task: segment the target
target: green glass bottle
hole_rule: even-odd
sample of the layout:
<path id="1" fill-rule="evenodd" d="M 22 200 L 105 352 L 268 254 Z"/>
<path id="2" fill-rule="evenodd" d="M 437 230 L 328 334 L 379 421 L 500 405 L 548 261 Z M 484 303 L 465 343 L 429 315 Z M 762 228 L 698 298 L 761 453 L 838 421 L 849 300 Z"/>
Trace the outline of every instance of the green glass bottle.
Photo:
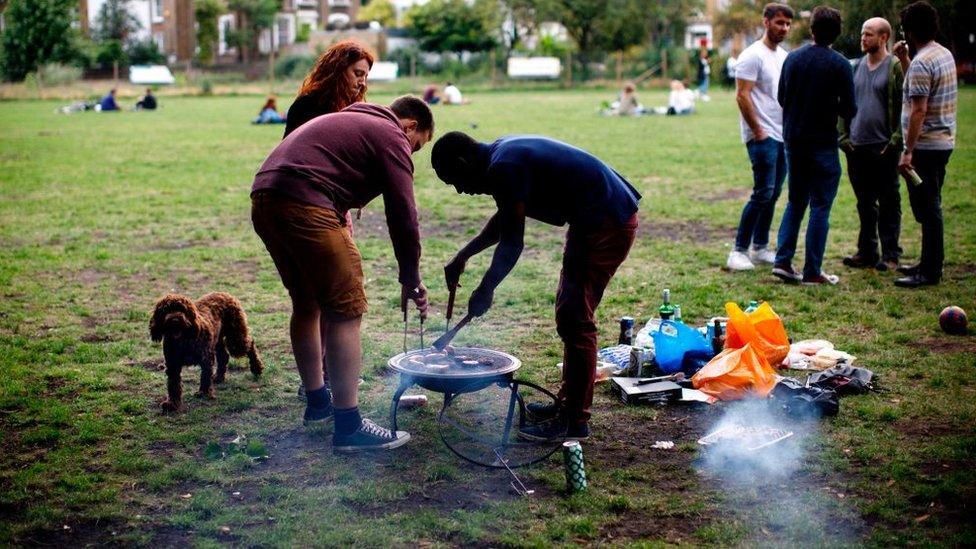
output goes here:
<path id="1" fill-rule="evenodd" d="M 670 290 L 666 288 L 663 290 L 662 295 L 663 303 L 658 309 L 660 318 L 663 320 L 669 320 L 674 316 L 675 310 L 674 306 L 670 303 Z"/>

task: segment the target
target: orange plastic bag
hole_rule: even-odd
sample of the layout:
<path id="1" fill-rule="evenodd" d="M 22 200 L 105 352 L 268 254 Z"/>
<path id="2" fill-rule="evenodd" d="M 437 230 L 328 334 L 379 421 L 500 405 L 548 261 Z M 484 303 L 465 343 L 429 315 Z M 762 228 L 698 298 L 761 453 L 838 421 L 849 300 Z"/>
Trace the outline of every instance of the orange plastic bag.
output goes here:
<path id="1" fill-rule="evenodd" d="M 692 377 L 693 386 L 698 390 L 722 400 L 735 400 L 750 397 L 764 398 L 776 384 L 776 374 L 764 357 L 754 349 L 750 342 L 738 349 L 726 349 L 716 356 Z"/>
<path id="2" fill-rule="evenodd" d="M 763 302 L 755 311 L 748 313 L 743 312 L 736 303 L 730 302 L 725 305 L 728 317 L 725 349 L 735 349 L 743 347 L 747 343 L 752 344 L 755 351 L 763 355 L 769 365 L 780 365 L 789 352 L 790 344 L 782 321 L 767 302 Z"/>

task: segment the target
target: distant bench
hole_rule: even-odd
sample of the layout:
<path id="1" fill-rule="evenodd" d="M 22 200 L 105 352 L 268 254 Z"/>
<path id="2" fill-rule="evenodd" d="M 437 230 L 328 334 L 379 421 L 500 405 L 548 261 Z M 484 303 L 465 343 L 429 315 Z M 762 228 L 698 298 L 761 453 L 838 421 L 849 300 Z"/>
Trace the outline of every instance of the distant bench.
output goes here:
<path id="1" fill-rule="evenodd" d="M 507 61 L 507 73 L 510 78 L 518 78 L 559 79 L 561 72 L 561 62 L 559 58 L 553 57 L 510 57 Z"/>

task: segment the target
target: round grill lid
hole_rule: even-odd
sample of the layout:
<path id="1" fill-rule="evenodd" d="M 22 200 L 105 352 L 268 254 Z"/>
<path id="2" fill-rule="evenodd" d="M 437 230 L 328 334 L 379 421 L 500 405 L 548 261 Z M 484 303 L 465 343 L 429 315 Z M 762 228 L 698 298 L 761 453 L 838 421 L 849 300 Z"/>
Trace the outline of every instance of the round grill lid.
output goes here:
<path id="1" fill-rule="evenodd" d="M 453 353 L 442 353 L 431 347 L 418 349 L 399 354 L 389 359 L 388 364 L 393 370 L 416 377 L 422 377 L 452 379 L 472 379 L 507 374 L 520 368 L 521 362 L 515 357 L 500 351 L 470 347 L 458 347 L 453 349 Z"/>

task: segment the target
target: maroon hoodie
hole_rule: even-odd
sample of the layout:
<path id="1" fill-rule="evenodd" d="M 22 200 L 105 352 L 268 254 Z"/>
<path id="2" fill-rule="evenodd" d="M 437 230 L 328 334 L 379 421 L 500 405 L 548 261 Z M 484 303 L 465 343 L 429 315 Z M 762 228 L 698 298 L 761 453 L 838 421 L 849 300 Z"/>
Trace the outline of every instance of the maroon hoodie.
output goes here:
<path id="1" fill-rule="evenodd" d="M 413 167 L 410 144 L 395 114 L 389 108 L 374 104 L 356 103 L 339 112 L 316 117 L 292 132 L 272 151 L 255 176 L 251 191 L 273 190 L 312 205 L 333 209 L 343 218 L 348 210 L 363 207 L 379 195 L 383 196 L 388 228 L 400 270 L 399 279 L 401 284 L 416 288 L 420 283 L 419 262 L 421 251 L 419 228 L 413 190 Z"/>

